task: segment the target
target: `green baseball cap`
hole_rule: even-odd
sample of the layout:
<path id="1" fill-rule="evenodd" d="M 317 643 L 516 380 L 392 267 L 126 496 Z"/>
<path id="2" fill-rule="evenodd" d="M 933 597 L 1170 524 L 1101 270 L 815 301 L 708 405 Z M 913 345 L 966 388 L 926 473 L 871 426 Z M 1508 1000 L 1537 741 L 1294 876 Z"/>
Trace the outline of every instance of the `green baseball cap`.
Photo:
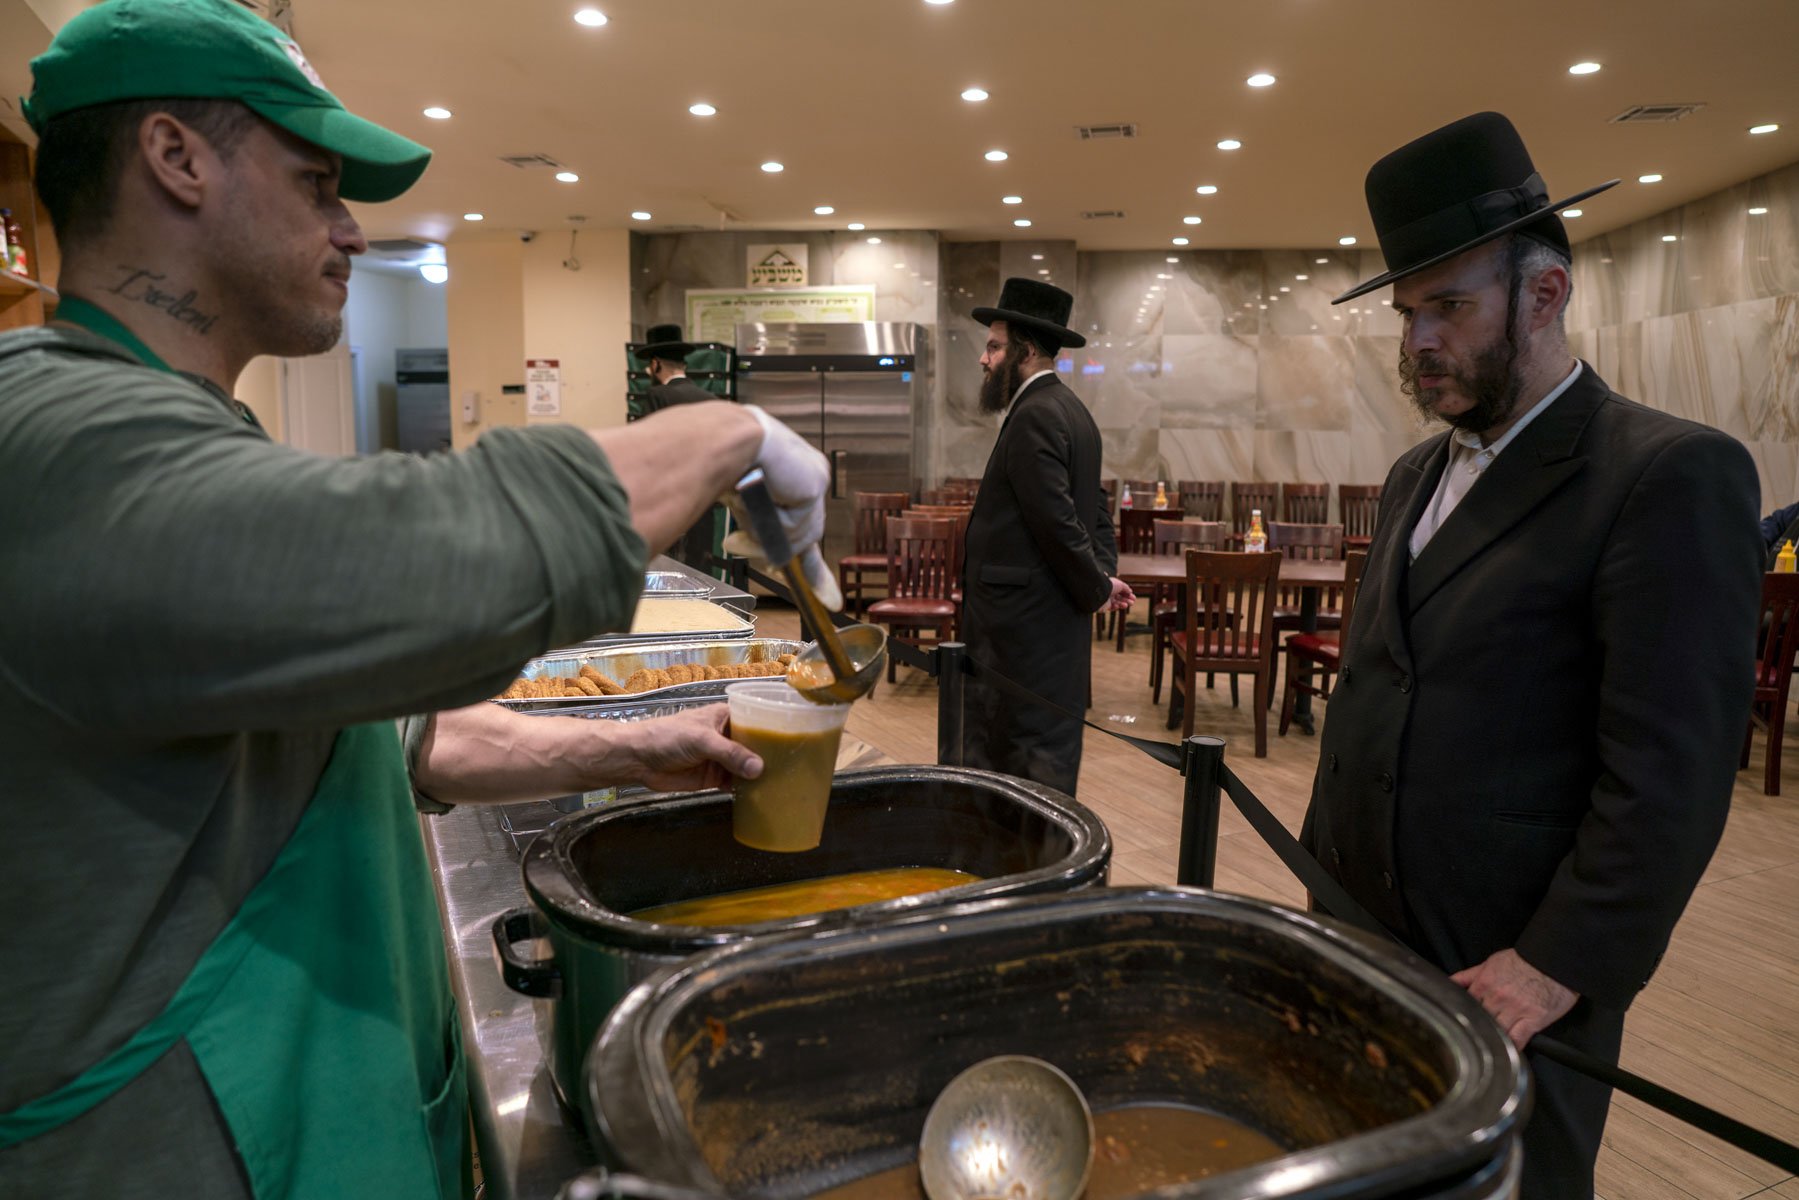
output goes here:
<path id="1" fill-rule="evenodd" d="M 21 106 L 32 128 L 41 135 L 50 120 L 74 110 L 117 101 L 170 98 L 237 100 L 286 132 L 343 157 L 340 194 L 351 201 L 388 201 L 406 191 L 424 171 L 432 154 L 427 148 L 351 113 L 326 88 L 291 36 L 232 0 L 106 0 L 68 20 L 44 53 L 32 61 L 33 92 Z"/>

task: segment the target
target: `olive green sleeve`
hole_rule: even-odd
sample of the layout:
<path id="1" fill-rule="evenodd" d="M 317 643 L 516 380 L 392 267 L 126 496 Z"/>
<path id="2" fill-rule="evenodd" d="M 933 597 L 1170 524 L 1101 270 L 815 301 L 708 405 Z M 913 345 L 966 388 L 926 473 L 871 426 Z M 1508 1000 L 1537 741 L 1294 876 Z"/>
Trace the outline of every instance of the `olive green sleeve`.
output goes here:
<path id="1" fill-rule="evenodd" d="M 8 410 L 0 416 L 0 507 L 12 529 L 6 541 L 11 620 L 0 631 L 0 666 L 26 693 L 73 724 L 115 729 L 124 737 L 200 736 L 244 729 L 325 728 L 472 703 L 500 691 L 528 657 L 628 623 L 642 584 L 646 545 L 630 524 L 628 499 L 594 440 L 570 426 L 492 430 L 466 453 L 327 458 L 271 442 L 195 384 L 140 369 L 74 365 L 63 359 L 49 381 L 10 372 Z"/>

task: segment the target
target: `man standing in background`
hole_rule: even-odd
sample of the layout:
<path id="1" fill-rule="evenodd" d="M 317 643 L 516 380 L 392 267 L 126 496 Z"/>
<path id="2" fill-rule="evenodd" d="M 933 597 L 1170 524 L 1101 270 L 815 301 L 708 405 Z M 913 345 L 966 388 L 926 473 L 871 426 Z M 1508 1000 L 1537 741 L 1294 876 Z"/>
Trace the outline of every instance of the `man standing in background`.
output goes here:
<path id="1" fill-rule="evenodd" d="M 1097 611 L 1128 608 L 1135 598 L 1129 586 L 1115 577 L 1117 551 L 1109 505 L 1100 486 L 1101 440 L 1096 424 L 1079 398 L 1054 375 L 1061 348 L 1083 346 L 1086 339 L 1068 328 L 1072 296 L 1047 283 L 1015 277 L 1006 281 L 997 307 L 973 309 L 972 317 L 990 329 L 981 360 L 984 376 L 980 409 L 1006 417 L 986 468 L 968 525 L 965 556 L 963 634 L 972 657 L 1072 713 L 1088 703 L 1091 669 L 1090 617 Z M 976 675 L 968 681 L 963 763 L 1033 780 L 1073 795 L 1082 753 L 1082 720 L 1008 696 Z"/>

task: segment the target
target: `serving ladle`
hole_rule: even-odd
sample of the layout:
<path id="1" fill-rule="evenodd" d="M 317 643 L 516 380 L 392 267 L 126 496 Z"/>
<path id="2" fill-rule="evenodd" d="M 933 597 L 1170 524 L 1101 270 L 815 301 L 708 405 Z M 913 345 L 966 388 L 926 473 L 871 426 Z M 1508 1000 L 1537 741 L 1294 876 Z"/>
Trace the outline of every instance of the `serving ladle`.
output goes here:
<path id="1" fill-rule="evenodd" d="M 868 693 L 878 680 L 885 656 L 887 632 L 877 626 L 857 623 L 838 629 L 813 589 L 800 556 L 796 555 L 781 523 L 761 469 L 753 469 L 738 482 L 737 491 L 752 531 L 770 564 L 781 571 L 815 634 L 816 642 L 802 651 L 788 671 L 788 683 L 805 698 L 819 704 L 848 703 Z M 822 558 L 813 546 L 805 554 Z"/>
<path id="2" fill-rule="evenodd" d="M 940 1093 L 926 1117 L 920 1144 L 919 1163 L 921 1182 L 930 1200 L 1075 1200 L 1085 1188 L 1092 1162 L 1094 1134 L 1091 1113 L 1083 1094 L 1068 1076 L 1047 1061 L 1027 1056 L 999 1056 L 978 1062 L 954 1078 Z"/>

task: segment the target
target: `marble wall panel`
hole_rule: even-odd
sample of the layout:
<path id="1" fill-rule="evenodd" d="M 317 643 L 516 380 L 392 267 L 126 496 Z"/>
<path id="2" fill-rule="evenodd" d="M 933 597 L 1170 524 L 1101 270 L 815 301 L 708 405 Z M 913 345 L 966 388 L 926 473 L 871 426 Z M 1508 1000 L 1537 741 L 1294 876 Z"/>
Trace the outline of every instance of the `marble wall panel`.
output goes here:
<path id="1" fill-rule="evenodd" d="M 1159 457 L 1168 473 L 1164 478 L 1176 482 L 1183 480 L 1228 482 L 1254 479 L 1256 433 L 1249 427 L 1209 429 L 1163 427 L 1158 435 Z"/>
<path id="2" fill-rule="evenodd" d="M 1354 385 L 1347 397 L 1350 405 L 1349 426 L 1352 430 L 1377 430 L 1383 433 L 1410 434 L 1420 429 L 1423 419 L 1411 401 L 1401 390 L 1397 362 L 1400 345 L 1399 337 L 1369 336 L 1349 339 L 1353 354 Z"/>
<path id="3" fill-rule="evenodd" d="M 1259 384 L 1256 336 L 1168 335 L 1161 337 L 1162 369 L 1157 385 L 1160 400 L 1162 428 L 1254 428 Z"/>
<path id="4" fill-rule="evenodd" d="M 1394 462 L 1418 443 L 1442 432 L 1443 426 L 1420 427 L 1408 434 L 1356 430 L 1350 434 L 1350 455 L 1346 475 L 1339 477 L 1339 482 L 1362 484 L 1383 484 Z"/>
<path id="5" fill-rule="evenodd" d="M 1254 479 L 1276 482 L 1348 481 L 1352 455 L 1353 436 L 1346 431 L 1290 430 L 1258 430 L 1254 434 Z M 1336 508 L 1334 492 L 1331 499 L 1332 513 Z"/>
<path id="6" fill-rule="evenodd" d="M 1799 292 L 1799 162 L 1749 182 L 1741 189 L 1745 215 L 1744 234 L 1744 275 L 1746 296 L 1765 297 Z M 1767 213 L 1749 214 L 1749 208 L 1767 208 Z"/>
<path id="7" fill-rule="evenodd" d="M 1761 490 L 1761 511 L 1766 514 L 1799 500 L 1799 443 L 1752 441 L 1745 444 L 1757 468 Z"/>
<path id="8" fill-rule="evenodd" d="M 1127 430 L 1103 430 L 1102 477 L 1169 480 L 1170 466 L 1161 453 L 1162 430 L 1155 426 L 1143 426 Z"/>
<path id="9" fill-rule="evenodd" d="M 1261 293 L 1257 301 L 1270 307 L 1263 313 L 1266 331 L 1288 335 L 1325 334 L 1355 334 L 1360 330 L 1344 321 L 1344 306 L 1333 306 L 1330 301 L 1360 280 L 1356 268 L 1342 256 L 1329 254 L 1322 250 L 1276 250 L 1262 252 L 1263 270 Z"/>
<path id="10" fill-rule="evenodd" d="M 1133 431 L 1160 426 L 1162 414 L 1160 390 L 1157 385 L 1162 369 L 1162 338 L 1153 335 L 1137 337 L 1118 336 L 1095 342 L 1073 352 L 1074 368 L 1063 379 L 1086 403 L 1101 431 Z"/>
<path id="11" fill-rule="evenodd" d="M 1317 336 L 1281 337 L 1265 334 L 1257 338 L 1258 380 L 1257 430 L 1319 430 L 1348 431 L 1352 407 L 1350 397 L 1356 386 L 1355 352 L 1350 338 Z"/>

